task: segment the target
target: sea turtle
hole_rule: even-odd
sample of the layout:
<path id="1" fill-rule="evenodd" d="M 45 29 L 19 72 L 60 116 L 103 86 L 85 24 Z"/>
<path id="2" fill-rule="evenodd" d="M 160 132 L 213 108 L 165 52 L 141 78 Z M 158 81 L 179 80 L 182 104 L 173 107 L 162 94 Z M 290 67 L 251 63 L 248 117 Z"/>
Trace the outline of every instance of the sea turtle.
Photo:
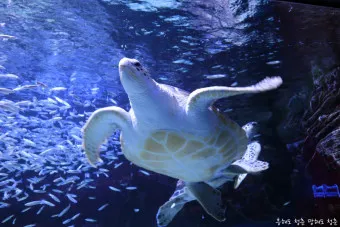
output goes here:
<path id="1" fill-rule="evenodd" d="M 128 112 L 117 106 L 107 107 L 96 110 L 90 117 L 83 128 L 83 148 L 90 164 L 94 166 L 101 161 L 99 154 L 99 147 L 107 137 L 111 135 L 117 129 L 121 130 L 120 139 L 122 151 L 126 158 L 136 165 L 151 171 L 179 179 L 185 186 L 178 189 L 168 202 L 161 207 L 157 216 L 158 225 L 167 225 L 186 202 L 195 199 L 200 203 L 207 213 L 219 221 L 225 221 L 225 208 L 221 200 L 221 194 L 216 188 L 238 175 L 235 186 L 239 185 L 247 173 L 256 173 L 268 168 L 268 163 L 256 160 L 261 147 L 255 142 L 248 145 L 247 128 L 243 130 L 239 125 L 222 114 L 212 105 L 216 100 L 231 96 L 248 93 L 257 93 L 275 89 L 282 84 L 282 79 L 278 77 L 266 78 L 257 84 L 246 87 L 231 87 L 217 86 L 198 89 L 190 93 L 169 85 L 158 83 L 151 78 L 149 74 L 139 61 L 134 59 L 124 58 L 119 61 L 120 80 L 129 98 L 131 108 Z"/>

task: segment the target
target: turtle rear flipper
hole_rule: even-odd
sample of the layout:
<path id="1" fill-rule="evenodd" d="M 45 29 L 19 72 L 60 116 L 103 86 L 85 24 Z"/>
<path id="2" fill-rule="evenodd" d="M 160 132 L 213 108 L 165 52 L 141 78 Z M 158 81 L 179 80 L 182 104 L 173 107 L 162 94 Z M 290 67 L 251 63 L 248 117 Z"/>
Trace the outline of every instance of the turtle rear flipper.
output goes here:
<path id="1" fill-rule="evenodd" d="M 168 201 L 159 208 L 156 218 L 158 227 L 160 227 L 167 226 L 172 220 L 178 212 L 182 209 L 185 204 L 186 203 L 193 200 L 195 198 L 192 198 L 188 192 L 188 190 L 186 187 L 180 190 L 177 189 Z"/>
<path id="2" fill-rule="evenodd" d="M 207 213 L 213 217 L 220 222 L 225 221 L 225 210 L 226 208 L 222 202 L 221 193 L 220 191 L 203 182 L 198 182 L 196 183 L 188 183 L 186 184 L 190 192 L 197 200 Z"/>
<path id="3" fill-rule="evenodd" d="M 236 161 L 230 166 L 229 166 L 228 170 L 235 173 L 239 173 L 235 181 L 234 186 L 235 189 L 238 188 L 242 181 L 244 180 L 248 173 L 257 173 L 265 170 L 269 168 L 269 164 L 266 162 L 260 161 L 258 160 L 253 162 L 242 159 Z"/>
<path id="4" fill-rule="evenodd" d="M 261 150 L 261 145 L 257 142 L 256 141 L 249 144 L 248 143 L 247 149 L 242 158 L 242 159 L 237 160 L 230 165 L 229 169 L 234 172 L 243 174 L 246 173 L 255 173 L 260 172 L 269 168 L 269 166 L 268 162 L 265 162 L 257 160 L 260 154 Z"/>
<path id="5" fill-rule="evenodd" d="M 263 171 L 269 168 L 269 164 L 267 162 L 259 161 L 259 160 L 252 162 L 247 160 L 241 159 L 236 161 L 230 166 L 230 168 L 231 170 L 236 173 L 256 173 L 262 171 Z"/>
<path id="6" fill-rule="evenodd" d="M 267 162 L 257 161 L 258 157 L 261 151 L 261 145 L 256 141 L 249 144 L 248 143 L 247 149 L 245 153 L 242 158 L 242 159 L 238 160 L 233 163 L 227 168 L 227 172 L 232 171 L 230 172 L 239 173 L 235 181 L 234 188 L 238 188 L 241 183 L 245 178 L 247 175 L 247 173 L 256 173 L 267 169 L 269 166 Z"/>

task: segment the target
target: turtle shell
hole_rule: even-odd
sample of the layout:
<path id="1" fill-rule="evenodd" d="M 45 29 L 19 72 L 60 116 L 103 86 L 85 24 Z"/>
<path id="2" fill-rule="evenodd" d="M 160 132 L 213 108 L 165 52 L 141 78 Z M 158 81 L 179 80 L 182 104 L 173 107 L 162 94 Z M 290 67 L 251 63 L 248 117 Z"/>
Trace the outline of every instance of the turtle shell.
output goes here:
<path id="1" fill-rule="evenodd" d="M 219 116 L 221 120 L 221 124 L 215 128 L 212 132 L 204 136 L 181 131 L 167 130 L 157 130 L 150 133 L 143 141 L 140 145 L 140 150 L 132 152 L 125 147 L 122 134 L 121 139 L 122 150 L 127 159 L 131 161 L 135 164 L 149 170 L 188 182 L 208 181 L 216 177 L 221 169 L 225 169 L 234 161 L 241 158 L 246 150 L 248 140 L 244 131 L 238 124 L 226 118 Z"/>

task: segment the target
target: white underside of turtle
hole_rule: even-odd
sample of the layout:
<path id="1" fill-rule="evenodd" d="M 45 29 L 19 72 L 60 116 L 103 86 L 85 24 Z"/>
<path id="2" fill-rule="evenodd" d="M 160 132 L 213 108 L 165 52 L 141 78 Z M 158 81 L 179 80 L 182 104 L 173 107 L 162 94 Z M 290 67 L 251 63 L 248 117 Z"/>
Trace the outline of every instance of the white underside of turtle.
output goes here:
<path id="1" fill-rule="evenodd" d="M 221 194 L 217 188 L 236 177 L 235 188 L 239 186 L 248 173 L 254 173 L 262 171 L 268 168 L 268 163 L 257 160 L 262 146 L 257 142 L 251 142 L 253 123 L 249 124 L 242 127 L 222 114 L 212 104 L 219 99 L 241 94 L 266 92 L 275 89 L 282 84 L 282 79 L 278 77 L 266 78 L 257 84 L 246 87 L 231 87 L 217 86 L 198 89 L 190 93 L 172 86 L 158 83 L 150 77 L 148 73 L 138 61 L 134 59 L 123 58 L 119 63 L 120 80 L 129 97 L 131 108 L 128 112 L 119 107 L 108 107 L 96 110 L 88 120 L 83 129 L 83 147 L 89 162 L 94 166 L 100 161 L 99 148 L 103 141 L 117 130 L 121 130 L 121 148 L 126 158 L 138 166 L 154 172 L 178 179 L 182 182 L 168 202 L 161 206 L 157 215 L 157 222 L 159 226 L 167 226 L 187 201 L 197 200 L 207 213 L 219 221 L 225 221 L 225 207 L 221 200 Z"/>

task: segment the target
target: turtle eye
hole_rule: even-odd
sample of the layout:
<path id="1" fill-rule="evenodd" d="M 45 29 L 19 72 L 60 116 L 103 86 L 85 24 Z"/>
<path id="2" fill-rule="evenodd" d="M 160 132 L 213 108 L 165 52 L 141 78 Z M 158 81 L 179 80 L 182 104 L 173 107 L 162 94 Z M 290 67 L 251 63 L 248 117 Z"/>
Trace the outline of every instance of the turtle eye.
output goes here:
<path id="1" fill-rule="evenodd" d="M 133 64 L 137 67 L 141 66 L 142 65 L 138 62 L 137 62 Z"/>

